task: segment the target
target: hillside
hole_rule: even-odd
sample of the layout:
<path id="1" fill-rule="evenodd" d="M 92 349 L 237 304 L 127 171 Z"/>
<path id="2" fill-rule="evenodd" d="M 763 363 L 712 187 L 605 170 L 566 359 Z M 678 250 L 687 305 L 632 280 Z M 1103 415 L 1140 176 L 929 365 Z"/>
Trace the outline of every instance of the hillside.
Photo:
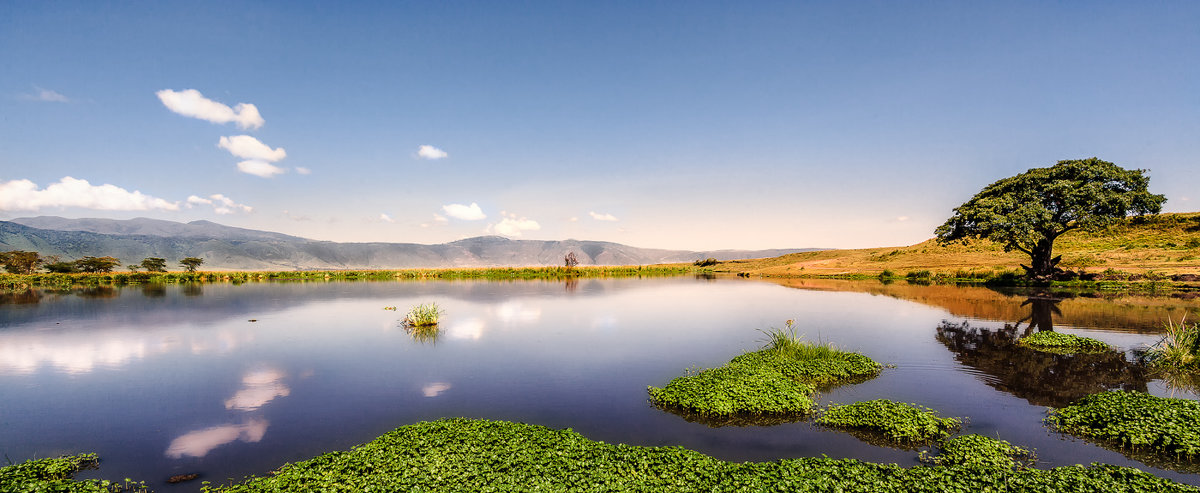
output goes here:
<path id="1" fill-rule="evenodd" d="M 555 241 L 515 240 L 497 236 L 476 237 L 443 244 L 428 245 L 409 243 L 344 243 L 313 240 L 277 233 L 230 227 L 207 221 L 183 223 L 142 218 L 127 220 L 77 219 L 44 216 L 0 221 L 0 251 L 27 250 L 71 260 L 86 256 L 115 256 L 124 264 L 136 263 L 147 257 L 164 257 L 172 268 L 177 268 L 176 260 L 186 257 L 202 257 L 205 270 L 285 270 L 437 268 L 560 265 L 568 252 L 575 252 L 581 265 L 640 265 L 687 262 L 711 257 L 723 260 L 768 257 L 805 250 L 799 249 L 749 251 L 697 251 L 646 249 L 608 242 L 572 240 Z"/>
<path id="2" fill-rule="evenodd" d="M 1019 265 L 1029 263 L 1029 257 L 1019 252 L 1004 252 L 1002 246 L 986 241 L 977 241 L 967 245 L 939 245 L 932 239 L 912 246 L 841 250 L 829 250 L 795 253 L 767 259 L 727 261 L 714 266 L 714 270 L 769 276 L 787 276 L 861 274 L 876 275 L 887 269 L 900 275 L 917 270 L 929 270 L 935 273 L 962 271 L 991 272 L 1021 269 Z M 1075 231 L 1060 237 L 1055 244 L 1055 254 L 1063 257 L 1060 268 L 1098 272 L 1109 268 L 1131 273 L 1200 274 L 1200 213 L 1169 213 L 1150 217 L 1126 219 L 1102 231 L 1090 233 Z"/>

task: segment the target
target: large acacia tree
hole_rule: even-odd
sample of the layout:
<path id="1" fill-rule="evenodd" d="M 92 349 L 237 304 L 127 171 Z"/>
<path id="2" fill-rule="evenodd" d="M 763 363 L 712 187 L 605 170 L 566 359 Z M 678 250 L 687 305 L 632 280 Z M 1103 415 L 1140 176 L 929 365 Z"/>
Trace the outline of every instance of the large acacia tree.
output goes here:
<path id="1" fill-rule="evenodd" d="M 1166 197 L 1149 193 L 1146 170 L 1128 170 L 1096 158 L 1061 161 L 1048 168 L 1035 168 L 989 185 L 965 203 L 954 209 L 954 215 L 935 231 L 940 243 L 983 238 L 1002 244 L 1006 251 L 1018 250 L 1031 256 L 1031 264 L 1024 267 L 1031 278 L 1044 279 L 1051 277 L 1057 270 L 1056 264 L 1062 259 L 1052 255 L 1054 241 L 1064 233 L 1074 230 L 1094 230 L 1131 215 L 1155 214 L 1161 210 Z"/>

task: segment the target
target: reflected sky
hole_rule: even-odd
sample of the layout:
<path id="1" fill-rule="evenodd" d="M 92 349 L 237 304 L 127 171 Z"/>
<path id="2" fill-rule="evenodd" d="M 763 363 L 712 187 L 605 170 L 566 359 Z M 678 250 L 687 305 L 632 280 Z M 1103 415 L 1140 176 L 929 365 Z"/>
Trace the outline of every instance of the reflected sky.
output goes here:
<path id="1" fill-rule="evenodd" d="M 714 367 L 763 344 L 762 330 L 795 319 L 799 333 L 897 366 L 870 381 L 821 394 L 823 404 L 887 398 L 929 406 L 947 415 L 972 417 L 965 429 L 1036 448 L 1047 466 L 1103 461 L 1131 465 L 1122 455 L 1080 442 L 1062 441 L 1041 426 L 1046 410 L 1002 386 L 988 385 L 988 377 L 936 338 L 942 321 L 963 321 L 962 306 L 980 303 L 983 295 L 940 290 L 936 296 L 907 293 L 911 298 L 970 300 L 948 306 L 874 292 L 828 289 L 797 289 L 768 282 L 682 278 L 498 282 L 483 281 L 211 284 L 199 290 L 170 285 L 148 295 L 142 288 L 22 294 L 21 301 L 0 305 L 0 452 L 16 460 L 88 451 L 101 454 L 103 469 L 83 476 L 144 478 L 159 492 L 174 488 L 161 482 L 173 474 L 199 473 L 213 481 L 266 473 L 280 465 L 366 442 L 393 428 L 418 421 L 453 416 L 512 420 L 574 430 L 599 441 L 640 445 L 681 445 L 730 461 L 823 455 L 916 465 L 915 454 L 865 444 L 848 435 L 799 422 L 770 427 L 708 427 L 653 408 L 647 401 L 646 385 L 662 386 L 691 367 Z M 435 341 L 417 341 L 399 324 L 407 308 L 433 302 L 445 311 Z M 1157 340 L 1152 333 L 1096 331 L 1086 334 L 1126 349 Z M 972 326 L 995 331 L 1030 315 L 1031 308 L 1010 300 L 995 312 L 1015 315 L 1012 320 L 972 321 Z M 1121 320 L 1122 304 L 1086 306 Z M 1055 304 L 1069 318 L 1076 303 Z M 1077 330 L 1060 322 L 1054 330 Z"/>

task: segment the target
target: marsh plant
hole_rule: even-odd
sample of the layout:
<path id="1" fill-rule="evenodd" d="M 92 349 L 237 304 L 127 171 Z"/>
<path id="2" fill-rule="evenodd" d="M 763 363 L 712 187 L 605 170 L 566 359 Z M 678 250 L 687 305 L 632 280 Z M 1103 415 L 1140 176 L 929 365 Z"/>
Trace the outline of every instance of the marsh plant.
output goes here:
<path id="1" fill-rule="evenodd" d="M 1157 397 L 1141 392 L 1112 391 L 1090 395 L 1069 406 L 1053 411 L 1045 422 L 1063 433 L 1115 444 L 1124 448 L 1144 451 L 1148 450 L 1191 460 L 1200 459 L 1200 430 L 1195 425 L 1200 422 L 1200 402 L 1187 399 Z"/>
<path id="2" fill-rule="evenodd" d="M 925 451 L 920 452 L 919 458 L 924 462 L 944 466 L 964 466 L 993 469 L 1027 469 L 1033 466 L 1036 461 L 1036 453 L 1030 449 L 1013 445 L 1009 442 L 975 434 L 970 434 L 941 440 L 938 444 L 941 453 L 933 457 Z"/>
<path id="3" fill-rule="evenodd" d="M 1095 339 L 1064 333 L 1049 331 L 1041 331 L 1019 339 L 1017 344 L 1041 351 L 1063 354 L 1102 352 L 1112 349 L 1105 343 Z"/>
<path id="4" fill-rule="evenodd" d="M 814 421 L 822 426 L 863 430 L 873 432 L 890 441 L 900 443 L 926 443 L 949 435 L 961 427 L 962 421 L 956 418 L 943 418 L 931 409 L 922 406 L 892 401 L 885 398 L 843 405 L 833 405 Z"/>
<path id="5" fill-rule="evenodd" d="M 410 309 L 401 323 L 407 328 L 416 328 L 437 326 L 440 318 L 444 313 L 436 303 L 428 303 L 415 306 Z"/>
<path id="6" fill-rule="evenodd" d="M 1163 338 L 1148 350 L 1145 356 L 1148 363 L 1157 369 L 1167 371 L 1182 371 L 1193 372 L 1200 371 L 1200 324 L 1196 323 L 1189 324 L 1182 318 L 1178 324 L 1168 319 Z"/>

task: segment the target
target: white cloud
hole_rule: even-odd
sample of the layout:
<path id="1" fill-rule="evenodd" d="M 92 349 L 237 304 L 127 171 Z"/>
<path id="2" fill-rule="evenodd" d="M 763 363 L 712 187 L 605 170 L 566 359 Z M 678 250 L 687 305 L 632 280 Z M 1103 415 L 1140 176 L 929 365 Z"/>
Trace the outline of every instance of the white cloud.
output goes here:
<path id="1" fill-rule="evenodd" d="M 379 217 L 379 219 L 385 222 L 392 223 L 396 222 L 395 221 L 392 217 L 385 213 L 381 213 Z"/>
<path id="2" fill-rule="evenodd" d="M 904 222 L 909 220 L 911 218 L 908 216 L 899 216 L 894 219 L 899 222 Z"/>
<path id="3" fill-rule="evenodd" d="M 228 137 L 220 137 L 218 146 L 227 150 L 235 156 L 247 159 L 270 162 L 276 162 L 284 159 L 287 155 L 286 151 L 281 147 L 273 149 L 252 136 L 242 135 Z"/>
<path id="4" fill-rule="evenodd" d="M 493 226 L 495 233 L 506 236 L 521 236 L 524 231 L 540 230 L 540 226 L 536 221 L 522 217 L 518 218 L 515 214 L 507 214 L 500 223 Z"/>
<path id="5" fill-rule="evenodd" d="M 215 448 L 239 440 L 248 443 L 256 443 L 262 440 L 269 425 L 268 420 L 253 418 L 242 424 L 231 424 L 212 427 L 194 431 L 185 434 L 171 441 L 165 453 L 166 457 L 174 459 L 179 459 L 186 456 L 199 458 L 205 456 Z"/>
<path id="6" fill-rule="evenodd" d="M 192 195 L 187 198 L 186 202 L 190 207 L 194 205 L 213 205 L 213 200 L 203 198 L 195 195 Z"/>
<path id="7" fill-rule="evenodd" d="M 191 195 L 186 199 L 187 207 L 191 208 L 196 206 L 207 205 L 213 206 L 215 213 L 224 215 L 238 212 L 249 213 L 253 211 L 253 207 L 238 203 L 222 194 L 213 194 L 207 198 Z"/>
<path id="8" fill-rule="evenodd" d="M 448 153 L 431 145 L 421 145 L 418 149 L 417 154 L 418 158 L 435 160 L 438 159 L 442 159 L 448 157 Z"/>
<path id="9" fill-rule="evenodd" d="M 252 160 L 239 162 L 237 165 L 238 171 L 264 178 L 270 178 L 275 175 L 284 173 L 285 170 L 264 161 Z"/>
<path id="10" fill-rule="evenodd" d="M 303 167 L 296 167 L 294 168 L 297 173 L 301 175 L 307 175 L 311 174 L 311 170 L 309 168 Z"/>
<path id="11" fill-rule="evenodd" d="M 619 221 L 616 217 L 612 215 L 607 213 L 603 213 L 589 212 L 589 215 L 595 220 L 612 222 Z"/>
<path id="12" fill-rule="evenodd" d="M 72 101 L 64 95 L 55 91 L 34 86 L 35 93 L 22 95 L 22 99 L 33 101 L 46 102 L 56 102 L 65 103 Z"/>
<path id="13" fill-rule="evenodd" d="M 254 104 L 240 103 L 232 108 L 226 105 L 206 98 L 198 91 L 194 89 L 189 89 L 177 92 L 169 89 L 165 89 L 155 92 L 161 102 L 171 111 L 181 115 L 220 124 L 234 122 L 241 128 L 246 129 L 252 128 L 259 129 L 265 122 Z"/>
<path id="14" fill-rule="evenodd" d="M 34 182 L 23 179 L 0 183 L 0 210 L 18 210 L 31 211 L 49 207 L 75 207 L 99 210 L 179 210 L 179 203 L 145 195 L 138 191 L 131 192 L 111 184 L 91 185 L 87 180 L 77 179 L 68 176 L 40 190 Z"/>
<path id="15" fill-rule="evenodd" d="M 487 217 L 476 203 L 471 203 L 469 206 L 460 204 L 449 204 L 442 207 L 447 216 L 462 220 L 481 220 Z"/>

